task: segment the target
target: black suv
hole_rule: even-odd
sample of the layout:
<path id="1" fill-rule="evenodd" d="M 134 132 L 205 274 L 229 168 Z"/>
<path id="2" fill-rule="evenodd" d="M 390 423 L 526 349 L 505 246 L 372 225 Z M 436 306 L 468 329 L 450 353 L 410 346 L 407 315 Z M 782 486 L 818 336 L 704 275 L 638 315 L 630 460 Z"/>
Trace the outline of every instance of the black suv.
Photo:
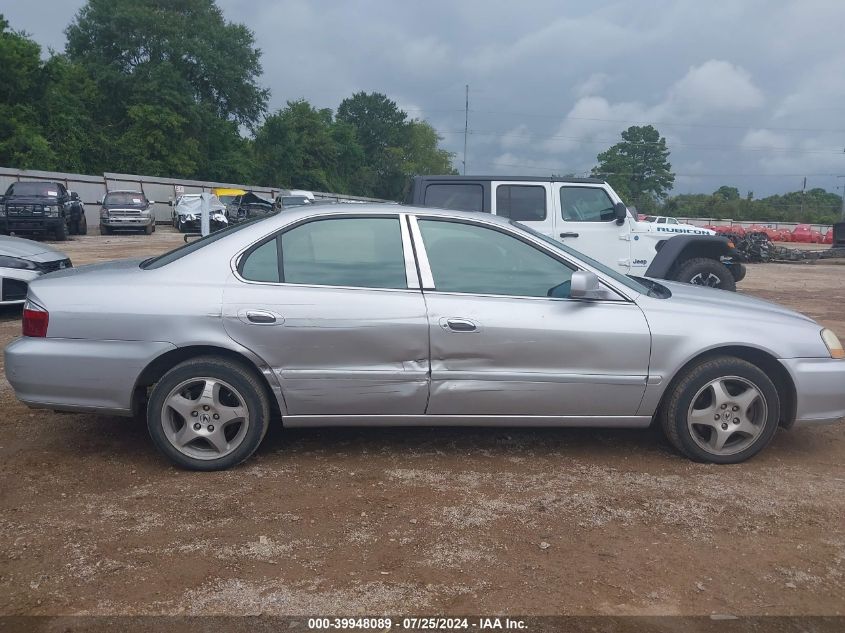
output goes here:
<path id="1" fill-rule="evenodd" d="M 20 234 L 36 234 L 44 236 L 51 236 L 58 241 L 66 241 L 72 226 L 81 231 L 80 213 L 84 219 L 84 210 L 77 196 L 75 201 L 62 183 L 38 181 L 36 182 L 14 182 L 0 199 L 0 232 L 7 235 L 11 233 Z"/>

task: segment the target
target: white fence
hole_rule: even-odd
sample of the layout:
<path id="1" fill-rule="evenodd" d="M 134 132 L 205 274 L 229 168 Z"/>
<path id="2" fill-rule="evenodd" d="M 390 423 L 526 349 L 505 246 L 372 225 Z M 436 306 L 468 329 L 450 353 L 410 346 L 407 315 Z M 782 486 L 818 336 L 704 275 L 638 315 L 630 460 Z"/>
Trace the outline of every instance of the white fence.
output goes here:
<path id="1" fill-rule="evenodd" d="M 273 200 L 283 187 L 264 187 L 239 184 L 154 177 L 148 176 L 112 173 L 105 173 L 101 175 L 87 175 L 0 167 L 0 192 L 5 192 L 9 185 L 18 181 L 44 181 L 61 182 L 70 190 L 77 192 L 85 206 L 87 223 L 91 226 L 96 226 L 99 222 L 99 202 L 107 191 L 118 189 L 129 189 L 142 191 L 148 199 L 154 201 L 153 212 L 158 223 L 169 223 L 171 219 L 170 201 L 185 193 L 199 193 L 219 188 L 241 189 L 255 192 L 257 194 Z M 316 199 L 332 201 L 387 202 L 379 199 L 324 192 L 313 192 Z"/>

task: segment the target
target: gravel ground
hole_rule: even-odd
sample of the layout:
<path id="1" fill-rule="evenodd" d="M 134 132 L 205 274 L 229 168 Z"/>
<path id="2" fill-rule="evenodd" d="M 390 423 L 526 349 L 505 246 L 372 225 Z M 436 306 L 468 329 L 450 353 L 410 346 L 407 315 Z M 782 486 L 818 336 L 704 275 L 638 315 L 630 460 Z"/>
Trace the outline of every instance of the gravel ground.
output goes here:
<path id="1" fill-rule="evenodd" d="M 229 472 L 201 474 L 176 470 L 155 452 L 143 425 L 128 419 L 31 411 L 17 402 L 5 378 L 0 377 L 0 614 L 399 614 L 404 613 L 625 614 L 845 614 L 845 425 L 780 432 L 765 453 L 745 464 L 723 467 L 695 464 L 679 458 L 654 431 L 546 429 L 345 429 L 270 431 L 256 458 Z M 752 265 L 741 291 L 798 308 L 845 336 L 845 268 L 833 265 Z M 181 243 L 181 237 L 164 226 L 152 236 L 85 236 L 60 245 L 77 264 L 158 253 Z M 19 335 L 19 309 L 0 312 L 0 345 Z"/>

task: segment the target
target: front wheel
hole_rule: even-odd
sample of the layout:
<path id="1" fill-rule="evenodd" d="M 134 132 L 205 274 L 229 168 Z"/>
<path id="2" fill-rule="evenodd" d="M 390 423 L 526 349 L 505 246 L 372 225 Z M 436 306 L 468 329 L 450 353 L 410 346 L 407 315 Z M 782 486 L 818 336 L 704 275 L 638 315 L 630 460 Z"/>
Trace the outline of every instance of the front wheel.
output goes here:
<path id="1" fill-rule="evenodd" d="M 258 377 L 239 364 L 215 357 L 202 357 L 182 362 L 166 373 L 153 389 L 147 408 L 148 429 L 155 444 L 171 461 L 182 468 L 207 471 L 224 469 L 237 465 L 252 455 L 260 444 L 268 428 L 270 413 L 269 400 Z"/>
<path id="2" fill-rule="evenodd" d="M 716 259 L 704 258 L 694 258 L 682 263 L 673 279 L 685 283 L 732 291 L 736 291 L 736 280 L 730 270 L 722 263 Z"/>
<path id="3" fill-rule="evenodd" d="M 694 461 L 727 464 L 739 463 L 757 454 L 769 443 L 777 430 L 780 408 L 778 393 L 773 383 L 761 369 L 742 359 L 725 356 L 704 361 L 688 369 L 670 390 L 661 409 L 661 424 L 667 438 L 675 448 Z"/>
<path id="4" fill-rule="evenodd" d="M 62 242 L 68 240 L 68 226 L 66 221 L 62 220 L 58 225 L 55 230 L 54 236 L 56 241 L 60 241 Z"/>

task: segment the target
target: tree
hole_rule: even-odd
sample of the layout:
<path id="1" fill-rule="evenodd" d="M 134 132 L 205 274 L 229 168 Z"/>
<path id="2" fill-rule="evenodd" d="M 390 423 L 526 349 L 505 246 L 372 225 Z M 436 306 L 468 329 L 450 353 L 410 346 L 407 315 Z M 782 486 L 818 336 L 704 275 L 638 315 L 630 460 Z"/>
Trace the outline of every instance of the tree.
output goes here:
<path id="1" fill-rule="evenodd" d="M 631 126 L 621 134 L 623 140 L 597 156 L 598 165 L 592 169 L 592 175 L 607 180 L 622 197 L 641 211 L 651 211 L 663 200 L 672 187 L 674 178 L 668 158 L 669 154 L 665 140 L 652 125 L 645 126 Z"/>
<path id="2" fill-rule="evenodd" d="M 266 109 L 268 91 L 257 84 L 261 72 L 260 51 L 254 45 L 253 35 L 245 26 L 226 22 L 214 0 L 89 0 L 66 30 L 68 40 L 66 48 L 68 60 L 82 68 L 98 91 L 110 97 L 89 105 L 100 136 L 92 163 L 100 167 L 156 175 L 240 182 L 251 180 L 252 160 L 249 143 L 240 133 L 241 128 L 254 129 Z"/>
<path id="3" fill-rule="evenodd" d="M 350 125 L 355 131 L 364 153 L 364 159 L 372 178 L 373 186 L 371 195 L 388 199 L 401 199 L 410 175 L 418 174 L 453 173 L 452 154 L 438 148 L 438 143 L 442 140 L 428 123 L 416 120 L 409 120 L 407 114 L 384 94 L 359 92 L 341 102 L 337 112 L 337 120 Z"/>
<path id="4" fill-rule="evenodd" d="M 724 200 L 739 200 L 740 196 L 739 189 L 735 187 L 725 186 L 721 186 L 713 195 L 721 198 Z"/>

